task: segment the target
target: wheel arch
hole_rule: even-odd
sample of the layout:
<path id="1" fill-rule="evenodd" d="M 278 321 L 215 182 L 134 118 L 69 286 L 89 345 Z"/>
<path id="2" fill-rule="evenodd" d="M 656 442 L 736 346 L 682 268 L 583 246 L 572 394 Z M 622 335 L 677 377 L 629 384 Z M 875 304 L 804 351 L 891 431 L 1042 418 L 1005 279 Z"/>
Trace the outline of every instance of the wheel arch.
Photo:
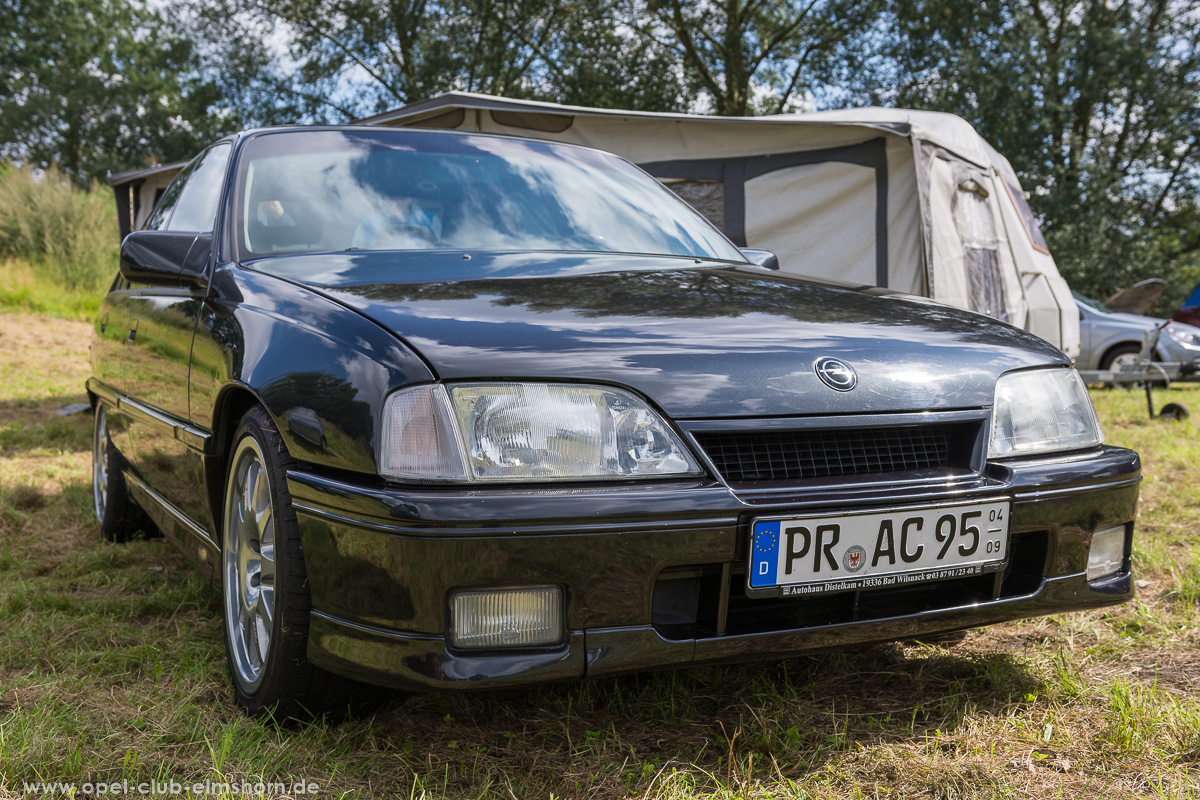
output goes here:
<path id="1" fill-rule="evenodd" d="M 1110 357 L 1114 355 L 1115 351 L 1130 347 L 1134 347 L 1140 350 L 1142 346 L 1142 342 L 1138 340 L 1120 339 L 1107 343 L 1097 362 L 1097 368 L 1103 369 L 1105 364 L 1107 364 Z M 1156 351 L 1155 356 L 1159 356 Z"/>
<path id="2" fill-rule="evenodd" d="M 225 481 L 228 462 L 234 444 L 233 437 L 243 416 L 255 407 L 262 407 L 279 429 L 279 420 L 260 396 L 249 387 L 240 383 L 231 383 L 223 387 L 215 401 L 212 423 L 213 439 L 210 456 L 205 461 L 206 479 L 209 503 L 212 511 L 217 544 L 221 544 Z"/>
<path id="3" fill-rule="evenodd" d="M 1141 342 L 1134 339 L 1117 339 L 1117 342 L 1111 342 L 1105 345 L 1104 349 L 1096 363 L 1097 369 L 1104 369 L 1103 365 L 1109 361 L 1109 357 L 1117 350 L 1131 347 L 1141 349 Z M 1152 356 L 1154 361 L 1165 361 L 1161 350 L 1155 347 Z"/>

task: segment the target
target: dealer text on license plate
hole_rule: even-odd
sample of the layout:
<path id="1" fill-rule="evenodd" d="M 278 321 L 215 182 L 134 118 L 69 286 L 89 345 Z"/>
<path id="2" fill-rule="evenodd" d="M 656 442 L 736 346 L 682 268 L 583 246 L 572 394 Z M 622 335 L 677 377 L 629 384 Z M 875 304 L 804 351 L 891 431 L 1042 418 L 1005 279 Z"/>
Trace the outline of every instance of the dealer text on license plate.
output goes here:
<path id="1" fill-rule="evenodd" d="M 1000 569 L 1007 554 L 1010 500 L 1004 499 L 983 502 L 826 515 L 756 519 L 753 523 L 747 591 L 752 595 L 796 595 L 875 588 L 982 574 Z"/>

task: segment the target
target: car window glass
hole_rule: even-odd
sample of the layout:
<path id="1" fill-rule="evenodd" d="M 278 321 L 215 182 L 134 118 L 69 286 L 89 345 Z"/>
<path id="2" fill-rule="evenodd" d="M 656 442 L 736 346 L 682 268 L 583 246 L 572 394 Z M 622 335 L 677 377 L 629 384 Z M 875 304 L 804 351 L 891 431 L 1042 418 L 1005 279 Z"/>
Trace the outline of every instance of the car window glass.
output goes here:
<path id="1" fill-rule="evenodd" d="M 226 168 L 230 153 L 230 145 L 216 145 L 205 152 L 194 162 L 191 174 L 187 178 L 166 226 L 167 231 L 207 231 L 212 229 L 215 220 Z"/>
<path id="2" fill-rule="evenodd" d="M 183 187 L 197 162 L 193 161 L 179 173 L 167 188 L 165 192 L 160 192 L 154 209 L 143 227 L 144 230 L 164 230 L 165 225 L 178 201 Z"/>
<path id="3" fill-rule="evenodd" d="M 1093 311 L 1106 314 L 1111 313 L 1101 302 L 1085 296 L 1072 290 L 1072 294 L 1076 301 Z"/>
<path id="4" fill-rule="evenodd" d="M 256 137 L 244 146 L 239 184 L 239 244 L 244 253 L 255 256 L 316 251 L 453 249 L 612 252 L 702 257 L 745 262 L 739 251 L 715 229 L 665 187 L 625 161 L 595 151 L 540 142 L 427 133 L 284 132 Z"/>

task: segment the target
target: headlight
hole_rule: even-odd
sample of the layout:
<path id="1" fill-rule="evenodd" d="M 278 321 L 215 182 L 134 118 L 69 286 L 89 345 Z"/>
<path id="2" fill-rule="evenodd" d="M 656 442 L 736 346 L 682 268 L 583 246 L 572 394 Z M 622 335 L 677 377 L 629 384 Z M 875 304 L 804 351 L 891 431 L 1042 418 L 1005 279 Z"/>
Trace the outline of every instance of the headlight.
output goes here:
<path id="1" fill-rule="evenodd" d="M 1077 371 L 1069 368 L 1031 370 L 1002 375 L 996 386 L 989 457 L 1016 456 L 1082 448 L 1101 444 L 1103 438 L 1090 397 Z"/>
<path id="2" fill-rule="evenodd" d="M 1178 343 L 1191 347 L 1200 347 L 1200 332 L 1183 327 L 1174 325 L 1167 325 L 1166 330 L 1167 334 Z"/>
<path id="3" fill-rule="evenodd" d="M 379 466 L 382 475 L 402 480 L 465 481 L 496 482 L 611 479 L 692 475 L 703 473 L 687 449 L 663 419 L 632 393 L 612 388 L 586 385 L 511 383 L 507 384 L 429 385 L 394 392 L 385 403 Z"/>

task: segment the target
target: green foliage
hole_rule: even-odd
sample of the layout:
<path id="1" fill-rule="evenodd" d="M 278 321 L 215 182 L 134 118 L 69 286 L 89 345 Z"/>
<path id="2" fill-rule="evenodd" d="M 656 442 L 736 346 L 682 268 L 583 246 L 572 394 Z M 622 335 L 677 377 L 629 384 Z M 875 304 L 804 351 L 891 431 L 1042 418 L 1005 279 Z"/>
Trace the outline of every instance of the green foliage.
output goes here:
<path id="1" fill-rule="evenodd" d="M 186 158 L 225 131 L 256 124 L 350 120 L 454 90 L 640 110 L 704 110 L 737 116 L 861 102 L 945 111 L 966 117 L 1016 168 L 1061 269 L 1073 288 L 1100 298 L 1147 276 L 1167 277 L 1170 285 L 1159 309 L 1171 309 L 1200 278 L 1200 20 L 1195 0 L 1146 0 L 1134 3 L 1026 0 L 968 3 L 945 0 L 705 0 L 290 0 L 282 4 L 248 0 L 7 0 L 0 4 L 0 157 L 43 168 L 57 163 L 80 185 L 106 172 Z"/>
<path id="2" fill-rule="evenodd" d="M 347 121 L 453 90 L 650 110 L 672 110 L 685 101 L 670 52 L 657 42 L 637 40 L 618 28 L 620 0 L 447 0 L 440 2 L 332 2 L 309 0 L 267 5 L 253 0 L 181 0 L 176 11 L 180 22 L 209 44 L 209 60 L 238 116 L 270 123 L 296 117 L 318 121 Z M 261 41 L 275 31 L 283 34 L 289 63 L 263 55 Z"/>
<path id="3" fill-rule="evenodd" d="M 86 191 L 79 189 L 57 168 L 52 167 L 37 174 L 27 168 L 9 168 L 0 169 L 0 259 L 19 260 L 28 263 L 44 281 L 68 292 L 101 292 L 116 272 L 118 263 L 117 224 L 114 202 L 110 192 L 94 184 Z M 17 269 L 9 263 L 7 270 Z"/>
<path id="4" fill-rule="evenodd" d="M 1045 5 L 1041 0 L 1005 0 L 993 3 L 956 3 L 945 0 L 890 0 L 887 37 L 863 38 L 861 60 L 845 76 L 862 101 L 947 111 L 965 117 L 1013 163 L 1039 216 L 1058 265 L 1073 288 L 1100 298 L 1145 277 L 1175 278 L 1161 307 L 1172 309 L 1196 281 L 1200 235 L 1200 14 L 1189 0 L 1152 0 L 1136 3 L 1100 3 L 1077 0 Z"/>
<path id="5" fill-rule="evenodd" d="M 213 73 L 240 116 L 269 122 L 297 116 L 317 120 L 345 120 L 382 111 L 453 89 L 594 106 L 649 110 L 680 110 L 698 107 L 729 115 L 778 112 L 806 102 L 828 72 L 831 63 L 844 59 L 843 43 L 871 27 L 883 0 L 827 0 L 798 4 L 780 0 L 733 0 L 721 3 L 692 3 L 679 0 L 453 0 L 389 3 L 365 0 L 349 3 L 309 0 L 269 5 L 252 0 L 180 0 L 178 18 L 208 44 Z M 263 54 L 261 41 L 281 33 L 293 67 Z"/>
<path id="6" fill-rule="evenodd" d="M 719 115 L 741 116 L 784 112 L 818 88 L 828 60 L 843 57 L 842 43 L 855 35 L 866 33 L 882 5 L 876 0 L 832 0 L 798 3 L 785 0 L 730 0 L 720 3 L 698 3 L 685 0 L 631 0 L 624 15 L 628 25 L 646 41 L 663 42 L 676 56 L 686 76 L 690 96 Z"/>
<path id="7" fill-rule="evenodd" d="M 82 185 L 109 172 L 192 156 L 221 127 L 208 110 L 219 98 L 212 85 L 199 75 L 191 41 L 176 33 L 156 10 L 131 0 L 7 0 L 0 4 L 0 157 L 39 167 L 57 164 Z"/>

